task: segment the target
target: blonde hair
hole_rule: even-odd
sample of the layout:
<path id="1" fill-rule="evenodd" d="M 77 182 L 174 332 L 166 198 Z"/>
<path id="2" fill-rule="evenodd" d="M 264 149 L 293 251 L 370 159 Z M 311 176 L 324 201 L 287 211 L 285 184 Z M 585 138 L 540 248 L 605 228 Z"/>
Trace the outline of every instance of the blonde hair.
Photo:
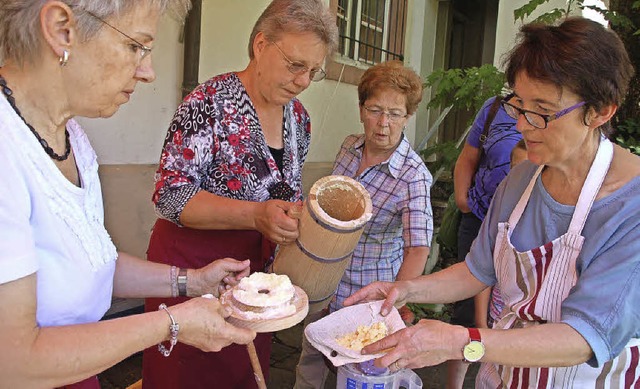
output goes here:
<path id="1" fill-rule="evenodd" d="M 400 61 L 394 60 L 375 65 L 366 70 L 362 76 L 358 86 L 359 104 L 362 106 L 368 99 L 380 89 L 385 88 L 389 88 L 403 94 L 406 98 L 406 109 L 408 114 L 413 115 L 422 99 L 423 83 L 419 75 L 414 71 L 406 66 Z"/>
<path id="2" fill-rule="evenodd" d="M 49 0 L 3 0 L 0 4 L 0 61 L 10 59 L 20 63 L 36 60 L 41 45 L 40 22 L 40 12 L 43 6 Z M 134 1 L 124 0 L 61 0 L 71 8 L 75 13 L 80 39 L 85 41 L 91 39 L 103 26 L 101 22 L 86 13 L 90 12 L 102 19 L 116 18 L 129 12 L 134 8 L 145 2 L 151 7 L 163 13 L 170 9 L 177 19 L 183 21 L 191 5 L 191 0 L 138 0 Z"/>
<path id="3" fill-rule="evenodd" d="M 325 43 L 329 53 L 335 50 L 338 44 L 338 31 L 335 15 L 325 6 L 321 0 L 273 0 L 263 12 L 256 22 L 251 33 L 248 46 L 249 59 L 254 59 L 253 43 L 257 34 L 261 31 L 268 40 L 275 41 L 284 34 L 293 33 L 312 33 Z"/>

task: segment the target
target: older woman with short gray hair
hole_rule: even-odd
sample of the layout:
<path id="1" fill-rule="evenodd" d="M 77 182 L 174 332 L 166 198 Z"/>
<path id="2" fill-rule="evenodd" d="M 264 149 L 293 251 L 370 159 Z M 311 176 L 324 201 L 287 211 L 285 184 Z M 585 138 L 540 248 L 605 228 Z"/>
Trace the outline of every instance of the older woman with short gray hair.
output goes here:
<path id="1" fill-rule="evenodd" d="M 148 260 L 176 266 L 203 266 L 220 257 L 250 258 L 252 271 L 264 271 L 276 244 L 292 244 L 298 236 L 298 222 L 286 212 L 302 199 L 302 170 L 311 138 L 311 123 L 308 113 L 296 96 L 309 87 L 312 81 L 321 81 L 325 76 L 323 65 L 326 57 L 336 45 L 338 36 L 335 17 L 322 0 L 274 0 L 267 7 L 257 21 L 250 37 L 248 65 L 244 70 L 217 75 L 197 87 L 179 106 L 169 127 L 160 159 L 153 199 L 159 217 L 154 227 L 148 250 Z M 163 358 L 153 350 L 146 350 L 143 359 L 143 382 L 150 387 L 178 385 L 191 388 L 246 388 L 255 386 L 252 370 L 246 347 L 232 346 L 217 354 L 206 354 L 192 347 L 178 345 L 175 351 L 179 364 Z M 254 341 L 263 371 L 268 378 L 271 334 L 259 334 Z M 155 310 L 160 300 L 147 298 L 146 310 Z"/>
<path id="2" fill-rule="evenodd" d="M 0 54 L 3 64 L 0 68 L 0 166 L 0 320 L 2 327 L 0 334 L 0 388 L 62 387 L 69 388 L 100 388 L 96 374 L 138 351 L 152 346 L 167 356 L 178 341 L 209 351 L 217 351 L 234 342 L 249 343 L 256 333 L 236 328 L 226 323 L 224 310 L 216 299 L 197 298 L 169 308 L 162 304 L 155 312 L 99 322 L 109 307 L 112 297 L 170 297 L 181 293 L 196 296 L 217 291 L 225 283 L 234 283 L 248 272 L 249 263 L 223 259 L 203 268 L 179 272 L 175 267 L 148 262 L 116 250 L 103 223 L 103 208 L 96 156 L 85 133 L 73 117 L 109 117 L 128 101 L 138 82 L 151 82 L 156 78 L 150 58 L 160 15 L 171 7 L 181 19 L 190 6 L 187 0 L 104 1 L 4 0 L 0 4 Z M 184 283 L 179 282 L 178 273 L 185 273 Z"/>

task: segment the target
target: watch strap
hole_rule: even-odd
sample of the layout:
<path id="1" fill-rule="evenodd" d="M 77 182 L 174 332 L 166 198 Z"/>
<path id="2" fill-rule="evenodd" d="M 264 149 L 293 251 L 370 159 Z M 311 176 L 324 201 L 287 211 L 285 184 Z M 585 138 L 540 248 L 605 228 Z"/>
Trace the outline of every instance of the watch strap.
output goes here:
<path id="1" fill-rule="evenodd" d="M 474 341 L 481 342 L 481 337 L 480 332 L 478 328 L 468 328 L 469 335 L 470 341 Z"/>
<path id="2" fill-rule="evenodd" d="M 180 268 L 178 274 L 177 280 L 178 290 L 178 295 L 182 297 L 188 296 L 187 295 L 187 269 L 183 268 Z"/>

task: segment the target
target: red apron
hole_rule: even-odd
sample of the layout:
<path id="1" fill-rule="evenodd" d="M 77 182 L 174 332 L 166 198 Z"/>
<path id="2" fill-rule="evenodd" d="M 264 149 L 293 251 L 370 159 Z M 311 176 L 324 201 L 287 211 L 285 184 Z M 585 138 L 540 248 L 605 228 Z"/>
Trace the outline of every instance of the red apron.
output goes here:
<path id="1" fill-rule="evenodd" d="M 97 376 L 92 376 L 82 381 L 72 384 L 63 386 L 58 388 L 59 389 L 100 389 L 100 384 Z"/>
<path id="2" fill-rule="evenodd" d="M 231 345 L 218 352 L 203 352 L 193 347 L 178 343 L 169 357 L 162 356 L 155 346 L 145 350 L 143 354 L 143 388 L 148 389 L 188 389 L 209 388 L 232 389 L 257 388 L 246 345 Z M 147 254 L 148 260 L 188 268 L 199 268 L 208 264 L 213 260 L 228 257 L 240 260 L 251 259 L 251 271 L 264 271 L 266 260 L 271 255 L 269 242 L 257 231 L 239 230 L 198 230 L 178 226 L 171 222 L 160 219 L 155 224 L 151 237 Z M 268 379 L 271 344 L 271 333 L 259 334 L 254 341 L 265 378 Z M 186 298 L 147 298 L 145 304 L 145 312 L 157 311 L 159 304 L 164 302 L 169 306 L 188 300 Z"/>

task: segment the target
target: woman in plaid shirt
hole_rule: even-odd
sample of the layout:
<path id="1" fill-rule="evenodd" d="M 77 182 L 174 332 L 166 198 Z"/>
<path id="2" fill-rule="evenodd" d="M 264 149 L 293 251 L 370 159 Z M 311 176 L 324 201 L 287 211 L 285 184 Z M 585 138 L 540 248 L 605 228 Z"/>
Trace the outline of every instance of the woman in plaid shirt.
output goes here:
<path id="1" fill-rule="evenodd" d="M 350 264 L 340 282 L 336 294 L 329 307 L 330 312 L 342 308 L 344 299 L 366 285 L 376 281 L 406 280 L 420 276 L 423 272 L 429 252 L 433 226 L 430 192 L 432 177 L 421 158 L 412 148 L 403 131 L 410 116 L 414 114 L 422 98 L 422 81 L 418 74 L 406 67 L 398 60 L 372 66 L 364 73 L 358 86 L 360 115 L 364 128 L 364 134 L 349 135 L 344 141 L 334 163 L 333 174 L 352 177 L 362 184 L 370 193 L 373 207 L 373 214 L 354 251 Z M 303 339 L 303 348 L 297 370 L 296 388 L 323 388 L 326 375 L 326 369 L 320 352 Z M 402 307 L 400 311 L 405 321 L 412 321 L 412 315 L 408 308 Z"/>

